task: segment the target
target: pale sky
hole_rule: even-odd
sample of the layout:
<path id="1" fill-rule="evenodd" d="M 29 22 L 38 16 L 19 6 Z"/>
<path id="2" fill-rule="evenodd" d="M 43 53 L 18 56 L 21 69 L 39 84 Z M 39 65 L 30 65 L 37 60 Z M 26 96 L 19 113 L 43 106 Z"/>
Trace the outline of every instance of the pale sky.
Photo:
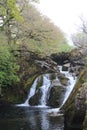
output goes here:
<path id="1" fill-rule="evenodd" d="M 75 30 L 79 27 L 77 27 L 80 23 L 79 15 L 80 16 L 82 15 L 87 18 L 87 0 L 40 0 L 40 4 L 39 7 L 41 11 L 44 15 L 46 15 L 58 26 L 67 34 L 69 35 L 74 32 L 75 32 Z"/>

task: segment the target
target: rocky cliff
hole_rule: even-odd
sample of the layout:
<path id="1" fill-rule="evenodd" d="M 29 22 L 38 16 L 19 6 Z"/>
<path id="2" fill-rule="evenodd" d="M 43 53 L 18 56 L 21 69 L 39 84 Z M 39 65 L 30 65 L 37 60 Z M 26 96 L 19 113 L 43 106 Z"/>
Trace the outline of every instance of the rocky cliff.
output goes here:
<path id="1" fill-rule="evenodd" d="M 83 72 L 81 72 L 77 82 L 70 96 L 65 104 L 62 109 L 64 110 L 65 116 L 65 123 L 66 129 L 67 129 L 71 130 L 70 129 L 74 130 L 74 129 L 78 130 L 82 130 L 82 129 L 86 130 L 87 128 L 86 121 L 87 123 L 87 70 L 86 68 L 81 71 Z"/>

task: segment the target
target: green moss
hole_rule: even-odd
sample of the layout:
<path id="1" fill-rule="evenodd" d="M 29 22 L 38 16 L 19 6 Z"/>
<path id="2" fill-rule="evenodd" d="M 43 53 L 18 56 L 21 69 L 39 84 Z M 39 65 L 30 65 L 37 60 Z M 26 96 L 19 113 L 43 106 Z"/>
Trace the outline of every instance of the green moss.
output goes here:
<path id="1" fill-rule="evenodd" d="M 83 83 L 84 83 L 87 78 L 87 69 L 85 67 L 81 72 L 78 78 L 77 83 L 76 83 L 74 88 L 70 96 L 67 101 L 63 107 L 63 109 L 67 111 L 71 108 L 72 108 L 72 103 L 73 105 L 74 99 L 75 97 L 78 92 L 79 88 L 81 88 Z"/>
<path id="2" fill-rule="evenodd" d="M 36 87 L 36 89 L 40 88 L 40 85 L 41 87 L 43 83 L 43 79 L 42 75 L 38 77 L 38 83 Z"/>
<path id="3" fill-rule="evenodd" d="M 50 76 L 50 80 L 52 80 L 56 79 L 57 73 L 51 73 Z"/>
<path id="4" fill-rule="evenodd" d="M 24 88 L 25 90 L 29 90 L 29 89 L 37 76 L 38 75 L 35 75 L 31 77 L 25 82 Z"/>

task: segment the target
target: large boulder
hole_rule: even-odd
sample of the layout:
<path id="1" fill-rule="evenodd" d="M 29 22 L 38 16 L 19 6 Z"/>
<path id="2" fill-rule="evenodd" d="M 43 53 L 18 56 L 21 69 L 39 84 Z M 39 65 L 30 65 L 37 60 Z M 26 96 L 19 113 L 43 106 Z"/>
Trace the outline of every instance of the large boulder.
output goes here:
<path id="1" fill-rule="evenodd" d="M 81 73 L 77 82 L 70 96 L 67 101 L 62 108 L 63 111 L 64 109 L 65 121 L 65 129 L 70 130 L 82 130 L 83 124 L 84 126 L 84 130 L 86 130 L 87 129 L 86 120 L 87 122 L 87 117 L 86 113 L 87 109 L 87 103 L 86 105 L 87 99 L 87 84 L 86 80 L 87 76 L 87 69 L 84 69 Z"/>
<path id="2" fill-rule="evenodd" d="M 32 106 L 39 105 L 40 104 L 40 100 L 42 95 L 42 93 L 40 89 L 37 89 L 39 90 L 35 93 L 36 94 L 29 99 L 29 104 Z"/>
<path id="3" fill-rule="evenodd" d="M 59 107 L 60 107 L 62 103 L 63 99 L 63 94 L 64 96 L 65 90 L 66 88 L 58 81 L 60 80 L 53 80 L 52 83 L 50 91 L 50 95 L 48 101 L 48 105 L 52 107 L 56 107 L 54 108 Z"/>
<path id="4" fill-rule="evenodd" d="M 83 130 L 87 130 L 87 110 L 86 108 L 85 120 L 84 118 L 83 126 Z"/>
<path id="5" fill-rule="evenodd" d="M 84 92 L 85 90 L 86 102 L 85 100 L 86 108 L 85 119 L 84 118 L 83 126 L 84 130 L 87 130 L 87 83 L 85 84 L 84 85 L 85 89 Z"/>
<path id="6" fill-rule="evenodd" d="M 68 71 L 70 67 L 70 63 L 65 63 L 67 64 L 63 64 L 62 69 L 62 71 Z"/>

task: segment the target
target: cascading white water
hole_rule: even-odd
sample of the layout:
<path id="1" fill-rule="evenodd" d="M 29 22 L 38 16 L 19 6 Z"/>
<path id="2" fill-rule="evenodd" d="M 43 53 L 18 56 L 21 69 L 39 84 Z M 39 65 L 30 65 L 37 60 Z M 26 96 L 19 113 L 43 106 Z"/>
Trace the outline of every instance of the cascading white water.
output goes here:
<path id="1" fill-rule="evenodd" d="M 66 88 L 66 90 L 63 101 L 60 106 L 59 108 L 56 108 L 48 110 L 49 113 L 53 113 L 51 112 L 55 113 L 52 115 L 56 116 L 60 110 L 63 105 L 64 105 L 68 98 L 73 89 L 76 82 L 76 80 L 77 78 L 72 76 L 69 72 L 70 71 L 62 71 L 62 66 L 58 66 L 58 67 L 60 71 L 60 73 L 64 74 L 66 78 L 68 78 L 69 79 L 68 84 Z"/>
<path id="2" fill-rule="evenodd" d="M 47 102 L 48 91 L 51 84 L 50 77 L 50 75 L 49 74 L 46 74 L 42 75 L 43 79 L 43 83 L 41 87 L 40 86 L 42 94 L 40 101 L 40 104 L 38 104 L 38 107 L 45 107 Z M 30 89 L 28 96 L 26 100 L 23 104 L 19 104 L 16 106 L 29 106 L 29 99 L 34 95 L 36 91 L 36 87 L 38 83 L 38 78 L 36 78 L 33 84 Z"/>
<path id="3" fill-rule="evenodd" d="M 25 102 L 22 104 L 16 105 L 19 106 L 29 106 L 29 99 L 35 94 L 36 88 L 38 82 L 38 78 L 36 78 L 33 84 L 30 89 L 28 96 Z"/>
<path id="4" fill-rule="evenodd" d="M 68 78 L 69 79 L 68 84 L 66 88 L 66 90 L 63 101 L 61 104 L 61 106 L 59 108 L 51 109 L 50 113 L 51 111 L 55 112 L 58 112 L 60 109 L 64 104 L 68 98 L 76 82 L 76 78 L 71 75 L 68 71 L 62 71 L 62 66 L 58 66 L 58 67 L 60 71 L 60 73 L 64 74 L 66 78 Z M 40 100 L 40 104 L 38 104 L 38 107 L 46 107 L 47 101 L 47 99 L 49 95 L 49 89 L 51 85 L 50 74 L 46 74 L 42 75 L 43 79 L 43 83 L 41 87 L 40 88 L 40 89 L 42 93 L 41 99 Z M 36 91 L 36 87 L 38 83 L 38 78 L 36 78 L 33 84 L 34 85 L 32 85 L 27 98 L 25 102 L 22 104 L 16 105 L 19 106 L 29 106 L 29 99 L 34 95 Z M 56 78 L 54 79 L 59 80 L 57 76 L 56 77 Z"/>
<path id="5" fill-rule="evenodd" d="M 62 66 L 59 66 L 59 69 L 61 73 L 65 75 L 65 77 L 69 79 L 68 84 L 66 88 L 66 93 L 65 91 L 64 99 L 60 107 L 62 107 L 68 98 L 70 94 L 73 89 L 74 86 L 76 82 L 76 77 L 74 77 L 68 72 L 70 71 L 62 71 Z"/>
<path id="6" fill-rule="evenodd" d="M 43 77 L 43 85 L 41 87 L 42 96 L 40 101 L 40 105 L 45 106 L 46 106 L 48 93 L 49 88 L 51 84 L 50 78 L 49 74 L 45 74 Z"/>
<path id="7" fill-rule="evenodd" d="M 26 107 L 28 105 L 29 107 L 29 99 L 35 94 L 36 88 L 38 82 L 38 78 L 36 78 L 32 86 L 31 86 L 29 94 L 27 99 L 26 100 L 24 104 L 25 104 Z"/>

